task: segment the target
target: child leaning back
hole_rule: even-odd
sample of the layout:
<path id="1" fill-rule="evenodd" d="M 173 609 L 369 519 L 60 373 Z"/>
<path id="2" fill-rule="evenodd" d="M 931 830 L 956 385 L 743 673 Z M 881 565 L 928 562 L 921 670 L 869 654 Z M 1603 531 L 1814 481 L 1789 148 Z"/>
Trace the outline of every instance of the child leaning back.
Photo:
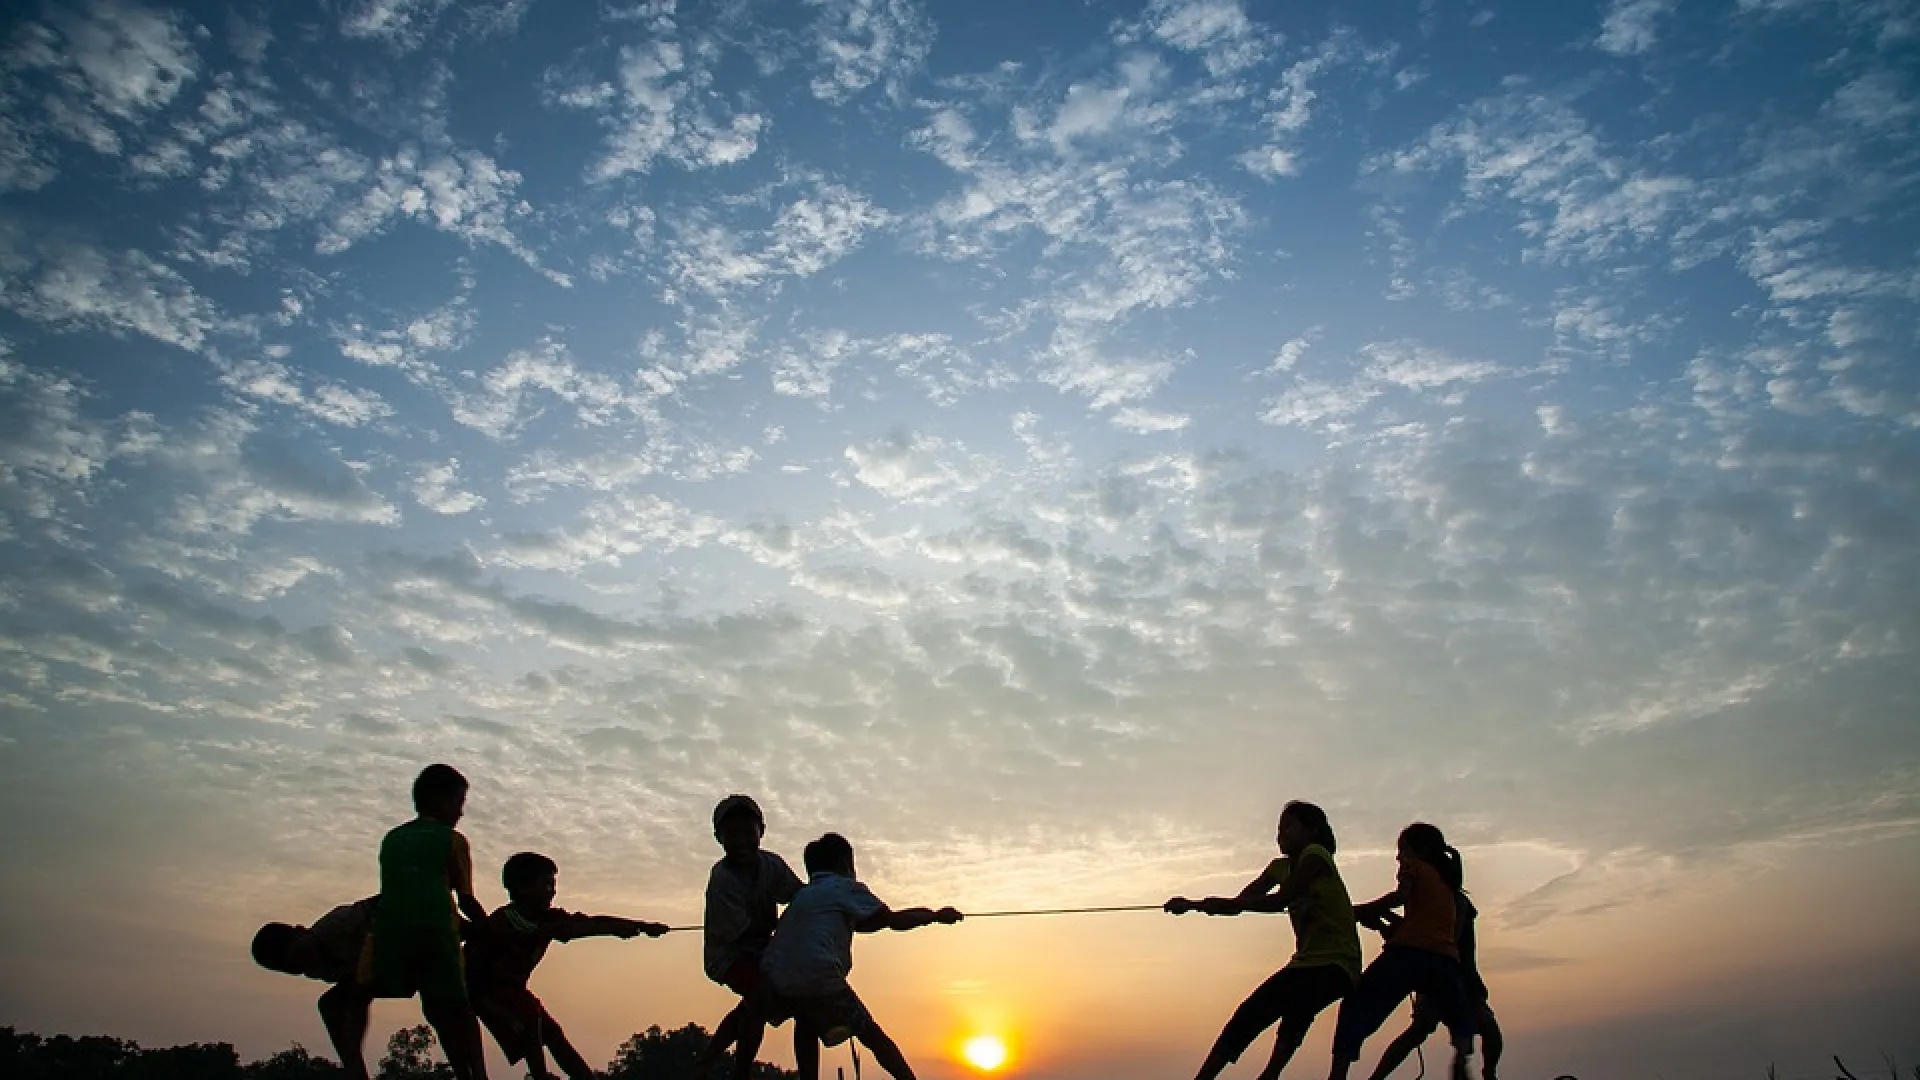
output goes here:
<path id="1" fill-rule="evenodd" d="M 796 1021 L 795 1045 L 817 1039 L 831 1047 L 852 1037 L 868 1047 L 879 1065 L 896 1080 L 914 1080 L 914 1074 L 897 1045 L 878 1024 L 846 980 L 852 968 L 852 935 L 890 929 L 902 932 L 936 923 L 953 924 L 963 918 L 953 907 L 891 910 L 856 878 L 853 847 L 843 836 L 830 832 L 807 845 L 803 853 L 810 880 L 796 894 L 780 920 L 762 961 L 763 983 L 753 998 L 756 1008 L 773 1021 L 792 1014 Z M 801 1080 L 818 1080 L 817 1052 L 800 1070 Z M 735 1080 L 747 1080 L 746 1063 L 736 1061 Z"/>

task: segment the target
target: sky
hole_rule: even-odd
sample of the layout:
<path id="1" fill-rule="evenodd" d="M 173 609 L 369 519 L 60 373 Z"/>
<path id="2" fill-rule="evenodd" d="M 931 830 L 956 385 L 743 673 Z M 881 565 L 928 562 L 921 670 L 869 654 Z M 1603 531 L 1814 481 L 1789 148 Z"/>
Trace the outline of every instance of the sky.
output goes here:
<path id="1" fill-rule="evenodd" d="M 303 921 L 378 889 L 374 852 L 427 762 L 463 769 L 482 901 L 499 904 L 498 863 L 525 848 L 557 859 L 563 906 L 697 923 L 719 796 L 755 794 L 780 853 L 838 829 L 882 899 L 972 909 L 1136 904 L 1237 889 L 1272 857 L 1274 818 L 1289 798 L 1326 807 L 1356 897 L 1387 889 L 1398 828 L 1431 820 L 1463 851 L 1512 1075 L 1808 1077 L 1920 1057 L 1920 463 L 1920 9 L 1908 0 L 1608 0 L 1602 3 L 943 0 L 336 0 L 307 4 L 68 1 L 9 5 L 0 29 L 0 884 L 0 1024 L 154 1042 L 233 1041 L 250 1057 L 323 1041 L 309 984 L 252 967 L 245 941 L 262 921 Z M 1290 951 L 1285 921 L 1140 913 L 980 921 L 860 940 L 854 984 L 932 1080 L 967 1076 L 956 1047 L 981 1032 L 1009 1040 L 1009 1077 L 1132 1080 L 1190 1072 L 1235 1004 Z M 717 1022 L 730 998 L 701 976 L 696 935 L 556 948 L 534 984 L 595 1062 L 635 1030 Z M 417 1020 L 411 1005 L 381 1004 L 375 1035 Z M 1323 1069 L 1329 1013 L 1294 1070 Z"/>

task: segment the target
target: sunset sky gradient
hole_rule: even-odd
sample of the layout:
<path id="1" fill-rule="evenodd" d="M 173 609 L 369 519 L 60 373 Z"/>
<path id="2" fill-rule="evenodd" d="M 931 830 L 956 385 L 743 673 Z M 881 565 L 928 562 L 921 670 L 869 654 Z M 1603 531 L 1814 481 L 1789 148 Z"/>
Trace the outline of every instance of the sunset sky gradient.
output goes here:
<path id="1" fill-rule="evenodd" d="M 251 966 L 247 936 L 376 890 L 375 849 L 422 764 L 449 761 L 474 780 L 466 823 L 491 907 L 503 858 L 533 848 L 558 860 L 563 906 L 697 923 L 715 799 L 744 790 L 767 807 L 774 851 L 841 830 L 882 899 L 972 909 L 1128 904 L 1235 889 L 1264 865 L 1286 799 L 1324 804 L 1357 897 L 1389 887 L 1396 829 L 1433 820 L 1461 847 L 1482 912 L 1482 959 L 1518 1076 L 1828 1077 L 1827 1055 L 1920 1054 L 1920 346 L 1920 10 L 1907 0 L 1610 0 L 1600 3 L 942 0 L 339 0 L 302 4 L 85 1 L 11 4 L 0 26 L 0 946 L 0 1026 L 167 1042 L 232 1040 L 250 1057 L 323 1040 L 308 984 Z M 1012 1077 L 1131 1080 L 1189 1074 L 1235 1003 L 1290 951 L 1286 920 L 1146 914 L 980 921 L 860 940 L 854 982 L 931 1080 L 961 1077 L 967 1037 L 1002 1035 Z M 594 1062 L 637 1029 L 716 1023 L 730 998 L 702 977 L 695 935 L 557 948 L 534 983 Z M 1330 1014 L 1288 1075 L 1323 1075 Z M 375 1033 L 416 1021 L 414 1006 L 384 1004 Z"/>

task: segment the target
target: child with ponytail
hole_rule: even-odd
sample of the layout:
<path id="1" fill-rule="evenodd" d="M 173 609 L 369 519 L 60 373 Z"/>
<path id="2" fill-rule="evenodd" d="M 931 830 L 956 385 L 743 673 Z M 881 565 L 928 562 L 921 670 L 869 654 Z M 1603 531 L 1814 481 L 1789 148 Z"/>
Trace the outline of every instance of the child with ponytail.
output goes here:
<path id="1" fill-rule="evenodd" d="M 1164 910 L 1177 915 L 1196 909 L 1210 915 L 1232 916 L 1247 912 L 1289 912 L 1296 945 L 1290 962 L 1250 994 L 1227 1022 L 1196 1074 L 1196 1080 L 1213 1080 L 1270 1026 L 1278 1022 L 1274 1051 L 1258 1080 L 1275 1080 L 1305 1037 L 1315 1017 L 1352 988 L 1359 975 L 1360 950 L 1351 900 L 1332 859 L 1336 841 L 1324 812 L 1315 804 L 1295 801 L 1283 808 L 1276 837 L 1282 854 L 1234 897 L 1210 897 L 1197 901 L 1178 896 L 1167 901 Z"/>
<path id="2" fill-rule="evenodd" d="M 1459 855 L 1434 825 L 1419 822 L 1406 827 L 1398 838 L 1397 889 L 1355 909 L 1357 920 L 1369 926 L 1382 924 L 1392 909 L 1399 908 L 1403 914 L 1389 932 L 1387 942 L 1341 1005 L 1336 1024 L 1330 1080 L 1345 1080 L 1364 1043 L 1409 994 L 1417 993 L 1430 1003 L 1448 1030 L 1456 1050 L 1453 1066 L 1454 1080 L 1464 1080 L 1473 1048 L 1475 1015 L 1462 980 L 1456 936 L 1456 896 L 1464 880 Z"/>
<path id="3" fill-rule="evenodd" d="M 1455 891 L 1456 921 L 1455 939 L 1461 972 L 1469 1003 L 1475 1010 L 1475 1025 L 1481 1048 L 1481 1080 L 1496 1080 L 1498 1063 L 1504 1050 L 1504 1043 L 1497 1019 L 1490 1006 L 1488 988 L 1477 967 L 1477 908 L 1462 886 Z M 1437 1006 L 1427 996 L 1416 993 L 1411 1018 L 1407 1028 L 1386 1047 L 1369 1080 L 1385 1080 L 1439 1028 L 1442 1021 Z M 1388 937 L 1400 920 L 1396 917 L 1372 927 Z"/>

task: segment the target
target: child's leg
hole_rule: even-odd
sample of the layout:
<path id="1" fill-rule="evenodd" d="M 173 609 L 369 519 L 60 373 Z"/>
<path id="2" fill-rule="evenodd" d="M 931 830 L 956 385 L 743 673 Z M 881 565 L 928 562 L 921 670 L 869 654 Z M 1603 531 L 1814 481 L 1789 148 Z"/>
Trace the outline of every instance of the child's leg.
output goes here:
<path id="1" fill-rule="evenodd" d="M 765 1026 L 757 1014 L 753 1014 L 737 1028 L 735 1052 L 731 1074 L 733 1080 L 749 1080 L 759 1049 L 764 1038 Z"/>
<path id="2" fill-rule="evenodd" d="M 1214 1080 L 1228 1065 L 1237 1060 L 1259 1034 L 1290 1011 L 1298 1011 L 1301 1007 L 1300 999 L 1310 980 L 1298 969 L 1282 969 L 1260 985 L 1241 1003 L 1224 1026 L 1196 1074 L 1196 1080 Z M 1293 1053 L 1290 1046 L 1282 1057 L 1281 1047 L 1276 1045 L 1274 1055 L 1278 1065 L 1271 1062 L 1263 1076 L 1276 1075 Z"/>
<path id="3" fill-rule="evenodd" d="M 1435 1004 L 1441 1020 L 1447 1028 L 1455 1050 L 1451 1072 L 1453 1080 L 1467 1080 L 1470 1062 L 1474 1049 L 1478 1003 L 1470 1001 L 1457 962 L 1440 954 L 1425 954 L 1420 957 L 1423 963 L 1419 974 L 1421 996 Z"/>
<path id="4" fill-rule="evenodd" d="M 471 1007 L 464 1000 L 447 1001 L 423 995 L 422 1010 L 427 1021 L 438 1036 L 450 1066 L 458 1080 L 487 1080 L 487 1076 L 479 1022 Z"/>
<path id="5" fill-rule="evenodd" d="M 915 1075 L 897 1046 L 877 1023 L 869 1023 L 856 1038 L 870 1049 L 876 1062 L 895 1080 L 916 1080 Z"/>
<path id="6" fill-rule="evenodd" d="M 1496 1080 L 1497 1066 L 1504 1049 L 1504 1040 L 1496 1019 L 1489 1005 L 1482 1001 L 1480 1005 L 1478 1031 L 1481 1041 L 1483 1058 L 1481 1071 L 1483 1080 Z"/>
<path id="7" fill-rule="evenodd" d="M 1343 1001 L 1338 1013 L 1333 1044 L 1334 1071 L 1330 1073 L 1331 1080 L 1344 1080 L 1349 1064 L 1358 1058 L 1362 1043 L 1378 1029 L 1405 998 L 1415 990 L 1420 979 L 1419 958 L 1408 954 L 1418 951 L 1401 946 L 1388 946 L 1368 965 L 1356 987 Z"/>
<path id="8" fill-rule="evenodd" d="M 564 1032 L 549 1014 L 542 1017 L 542 1043 L 551 1056 L 553 1062 L 569 1080 L 594 1080 L 596 1072 L 569 1041 Z"/>
<path id="9" fill-rule="evenodd" d="M 1432 1035 L 1439 1025 L 1439 1015 L 1425 1000 L 1416 997 L 1413 1015 L 1407 1028 L 1389 1044 L 1370 1076 L 1370 1080 L 1383 1080 L 1402 1064 L 1410 1055 Z"/>
<path id="10" fill-rule="evenodd" d="M 1429 1037 L 1433 1029 L 1429 1027 L 1424 1030 L 1418 1022 L 1412 1024 L 1391 1042 L 1383 1052 L 1382 1056 L 1370 1075 L 1370 1080 L 1385 1080 L 1396 1069 Z"/>
<path id="11" fill-rule="evenodd" d="M 1196 1073 L 1195 1080 L 1214 1080 L 1230 1064 L 1236 1061 L 1254 1039 L 1280 1017 L 1280 996 L 1275 990 L 1276 974 L 1245 999 L 1223 1027 Z"/>
<path id="12" fill-rule="evenodd" d="M 1257 1080 L 1276 1080 L 1302 1044 L 1317 1016 L 1327 1007 L 1344 996 L 1352 986 L 1351 978 L 1343 968 L 1321 965 L 1285 969 L 1279 974 L 1288 976 L 1280 1003 L 1280 1019 L 1271 1056 Z"/>
<path id="13" fill-rule="evenodd" d="M 796 1018 L 794 1037 L 794 1053 L 796 1061 L 796 1071 L 800 1080 L 819 1080 L 820 1043 L 816 1033 L 804 1022 Z"/>
<path id="14" fill-rule="evenodd" d="M 331 1044 L 349 1080 L 369 1080 L 363 1048 L 365 1034 L 369 1023 L 370 997 L 359 988 L 343 983 L 332 986 L 319 997 L 318 1009 Z"/>
<path id="15" fill-rule="evenodd" d="M 694 1065 L 694 1077 L 698 1080 L 705 1080 L 722 1053 L 737 1040 L 741 1029 L 748 1022 L 759 1024 L 757 1018 L 751 1017 L 748 1001 L 744 998 L 721 1020 Z"/>
<path id="16" fill-rule="evenodd" d="M 1295 1028 L 1283 1025 L 1276 1033 L 1274 1048 L 1267 1064 L 1258 1075 L 1257 1080 L 1277 1080 L 1281 1073 L 1303 1041 L 1306 1033 L 1304 1028 Z"/>

